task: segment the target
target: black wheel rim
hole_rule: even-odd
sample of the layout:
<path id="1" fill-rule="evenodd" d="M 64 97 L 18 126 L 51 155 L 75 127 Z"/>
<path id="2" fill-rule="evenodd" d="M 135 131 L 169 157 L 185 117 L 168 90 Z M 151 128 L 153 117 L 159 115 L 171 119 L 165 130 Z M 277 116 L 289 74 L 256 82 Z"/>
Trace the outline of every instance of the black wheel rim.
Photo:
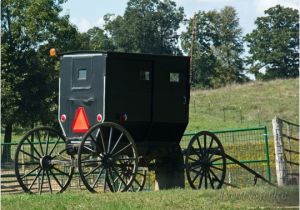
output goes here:
<path id="1" fill-rule="evenodd" d="M 79 148 L 78 155 L 78 170 L 82 181 L 86 187 L 91 192 L 107 192 L 105 191 L 120 192 L 127 191 L 131 186 L 133 181 L 134 181 L 137 170 L 138 157 L 135 144 L 130 134 L 120 125 L 113 123 L 105 122 L 94 126 L 85 134 Z"/>
<path id="2" fill-rule="evenodd" d="M 21 140 L 17 148 L 15 156 L 15 171 L 17 180 L 24 191 L 30 193 L 60 193 L 67 189 L 75 169 L 71 166 L 73 157 L 67 154 L 65 148 L 65 138 L 57 131 L 48 127 L 39 127 L 28 132 Z"/>
<path id="3" fill-rule="evenodd" d="M 207 131 L 203 131 L 195 135 L 191 140 L 187 149 L 186 160 L 185 159 L 187 179 L 190 185 L 193 189 L 217 189 L 221 188 L 224 182 L 225 177 L 226 173 L 226 159 L 224 155 L 224 150 L 222 145 L 217 136 Z"/>

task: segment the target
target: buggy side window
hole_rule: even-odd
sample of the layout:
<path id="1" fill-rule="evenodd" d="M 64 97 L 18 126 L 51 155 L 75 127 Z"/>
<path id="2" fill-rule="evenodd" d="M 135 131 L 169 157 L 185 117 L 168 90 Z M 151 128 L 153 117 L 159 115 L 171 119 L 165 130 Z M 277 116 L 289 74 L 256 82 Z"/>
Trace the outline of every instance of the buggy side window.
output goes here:
<path id="1" fill-rule="evenodd" d="M 170 75 L 169 79 L 170 83 L 179 83 L 179 73 L 177 73 L 171 72 Z"/>
<path id="2" fill-rule="evenodd" d="M 140 80 L 144 80 L 149 81 L 150 79 L 150 72 L 148 71 L 141 70 L 140 73 Z"/>
<path id="3" fill-rule="evenodd" d="M 87 78 L 87 70 L 85 69 L 78 69 L 78 80 L 86 80 Z"/>

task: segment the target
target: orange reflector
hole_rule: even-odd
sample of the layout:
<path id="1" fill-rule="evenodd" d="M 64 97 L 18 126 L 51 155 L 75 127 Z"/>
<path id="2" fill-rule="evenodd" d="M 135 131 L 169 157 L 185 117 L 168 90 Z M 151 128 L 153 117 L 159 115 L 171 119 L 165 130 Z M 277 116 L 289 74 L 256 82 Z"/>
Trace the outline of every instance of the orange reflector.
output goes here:
<path id="1" fill-rule="evenodd" d="M 76 111 L 76 112 L 72 125 L 72 131 L 75 133 L 82 133 L 87 132 L 90 126 L 88 119 L 86 115 L 86 113 L 83 107 L 79 107 Z"/>
<path id="2" fill-rule="evenodd" d="M 55 48 L 51 48 L 50 51 L 50 57 L 56 57 L 56 52 Z"/>

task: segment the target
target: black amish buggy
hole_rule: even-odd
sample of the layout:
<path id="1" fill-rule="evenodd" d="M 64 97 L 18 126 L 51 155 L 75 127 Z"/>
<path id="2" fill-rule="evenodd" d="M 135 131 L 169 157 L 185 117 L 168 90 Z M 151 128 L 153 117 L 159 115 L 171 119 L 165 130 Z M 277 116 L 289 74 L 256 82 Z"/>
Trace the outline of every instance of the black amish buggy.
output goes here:
<path id="1" fill-rule="evenodd" d="M 179 144 L 188 123 L 190 91 L 189 77 L 190 57 L 112 52 L 72 52 L 58 55 L 61 62 L 59 82 L 59 100 L 58 119 L 62 132 L 46 127 L 39 127 L 30 131 L 23 137 L 18 146 L 15 158 L 15 169 L 17 180 L 25 192 L 35 193 L 50 192 L 63 192 L 68 186 L 74 174 L 79 174 L 80 179 L 86 188 L 91 192 L 108 191 L 139 191 L 144 187 L 147 169 L 155 169 L 156 189 L 165 189 L 184 186 L 184 170 L 190 186 L 195 189 L 206 188 L 220 188 L 224 181 L 226 169 L 226 160 L 223 148 L 219 140 L 214 134 L 207 132 L 200 132 L 192 138 L 187 149 L 183 153 Z"/>

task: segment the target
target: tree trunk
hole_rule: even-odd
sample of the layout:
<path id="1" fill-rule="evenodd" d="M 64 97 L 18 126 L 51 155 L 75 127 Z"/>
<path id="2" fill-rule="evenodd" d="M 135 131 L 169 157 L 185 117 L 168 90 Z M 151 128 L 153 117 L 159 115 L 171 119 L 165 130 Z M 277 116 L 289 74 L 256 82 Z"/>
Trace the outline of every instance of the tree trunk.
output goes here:
<path id="1" fill-rule="evenodd" d="M 2 154 L 2 163 L 8 162 L 12 162 L 11 155 L 11 144 L 10 146 L 12 135 L 12 124 L 7 124 L 5 127 L 5 131 L 4 142 Z"/>

